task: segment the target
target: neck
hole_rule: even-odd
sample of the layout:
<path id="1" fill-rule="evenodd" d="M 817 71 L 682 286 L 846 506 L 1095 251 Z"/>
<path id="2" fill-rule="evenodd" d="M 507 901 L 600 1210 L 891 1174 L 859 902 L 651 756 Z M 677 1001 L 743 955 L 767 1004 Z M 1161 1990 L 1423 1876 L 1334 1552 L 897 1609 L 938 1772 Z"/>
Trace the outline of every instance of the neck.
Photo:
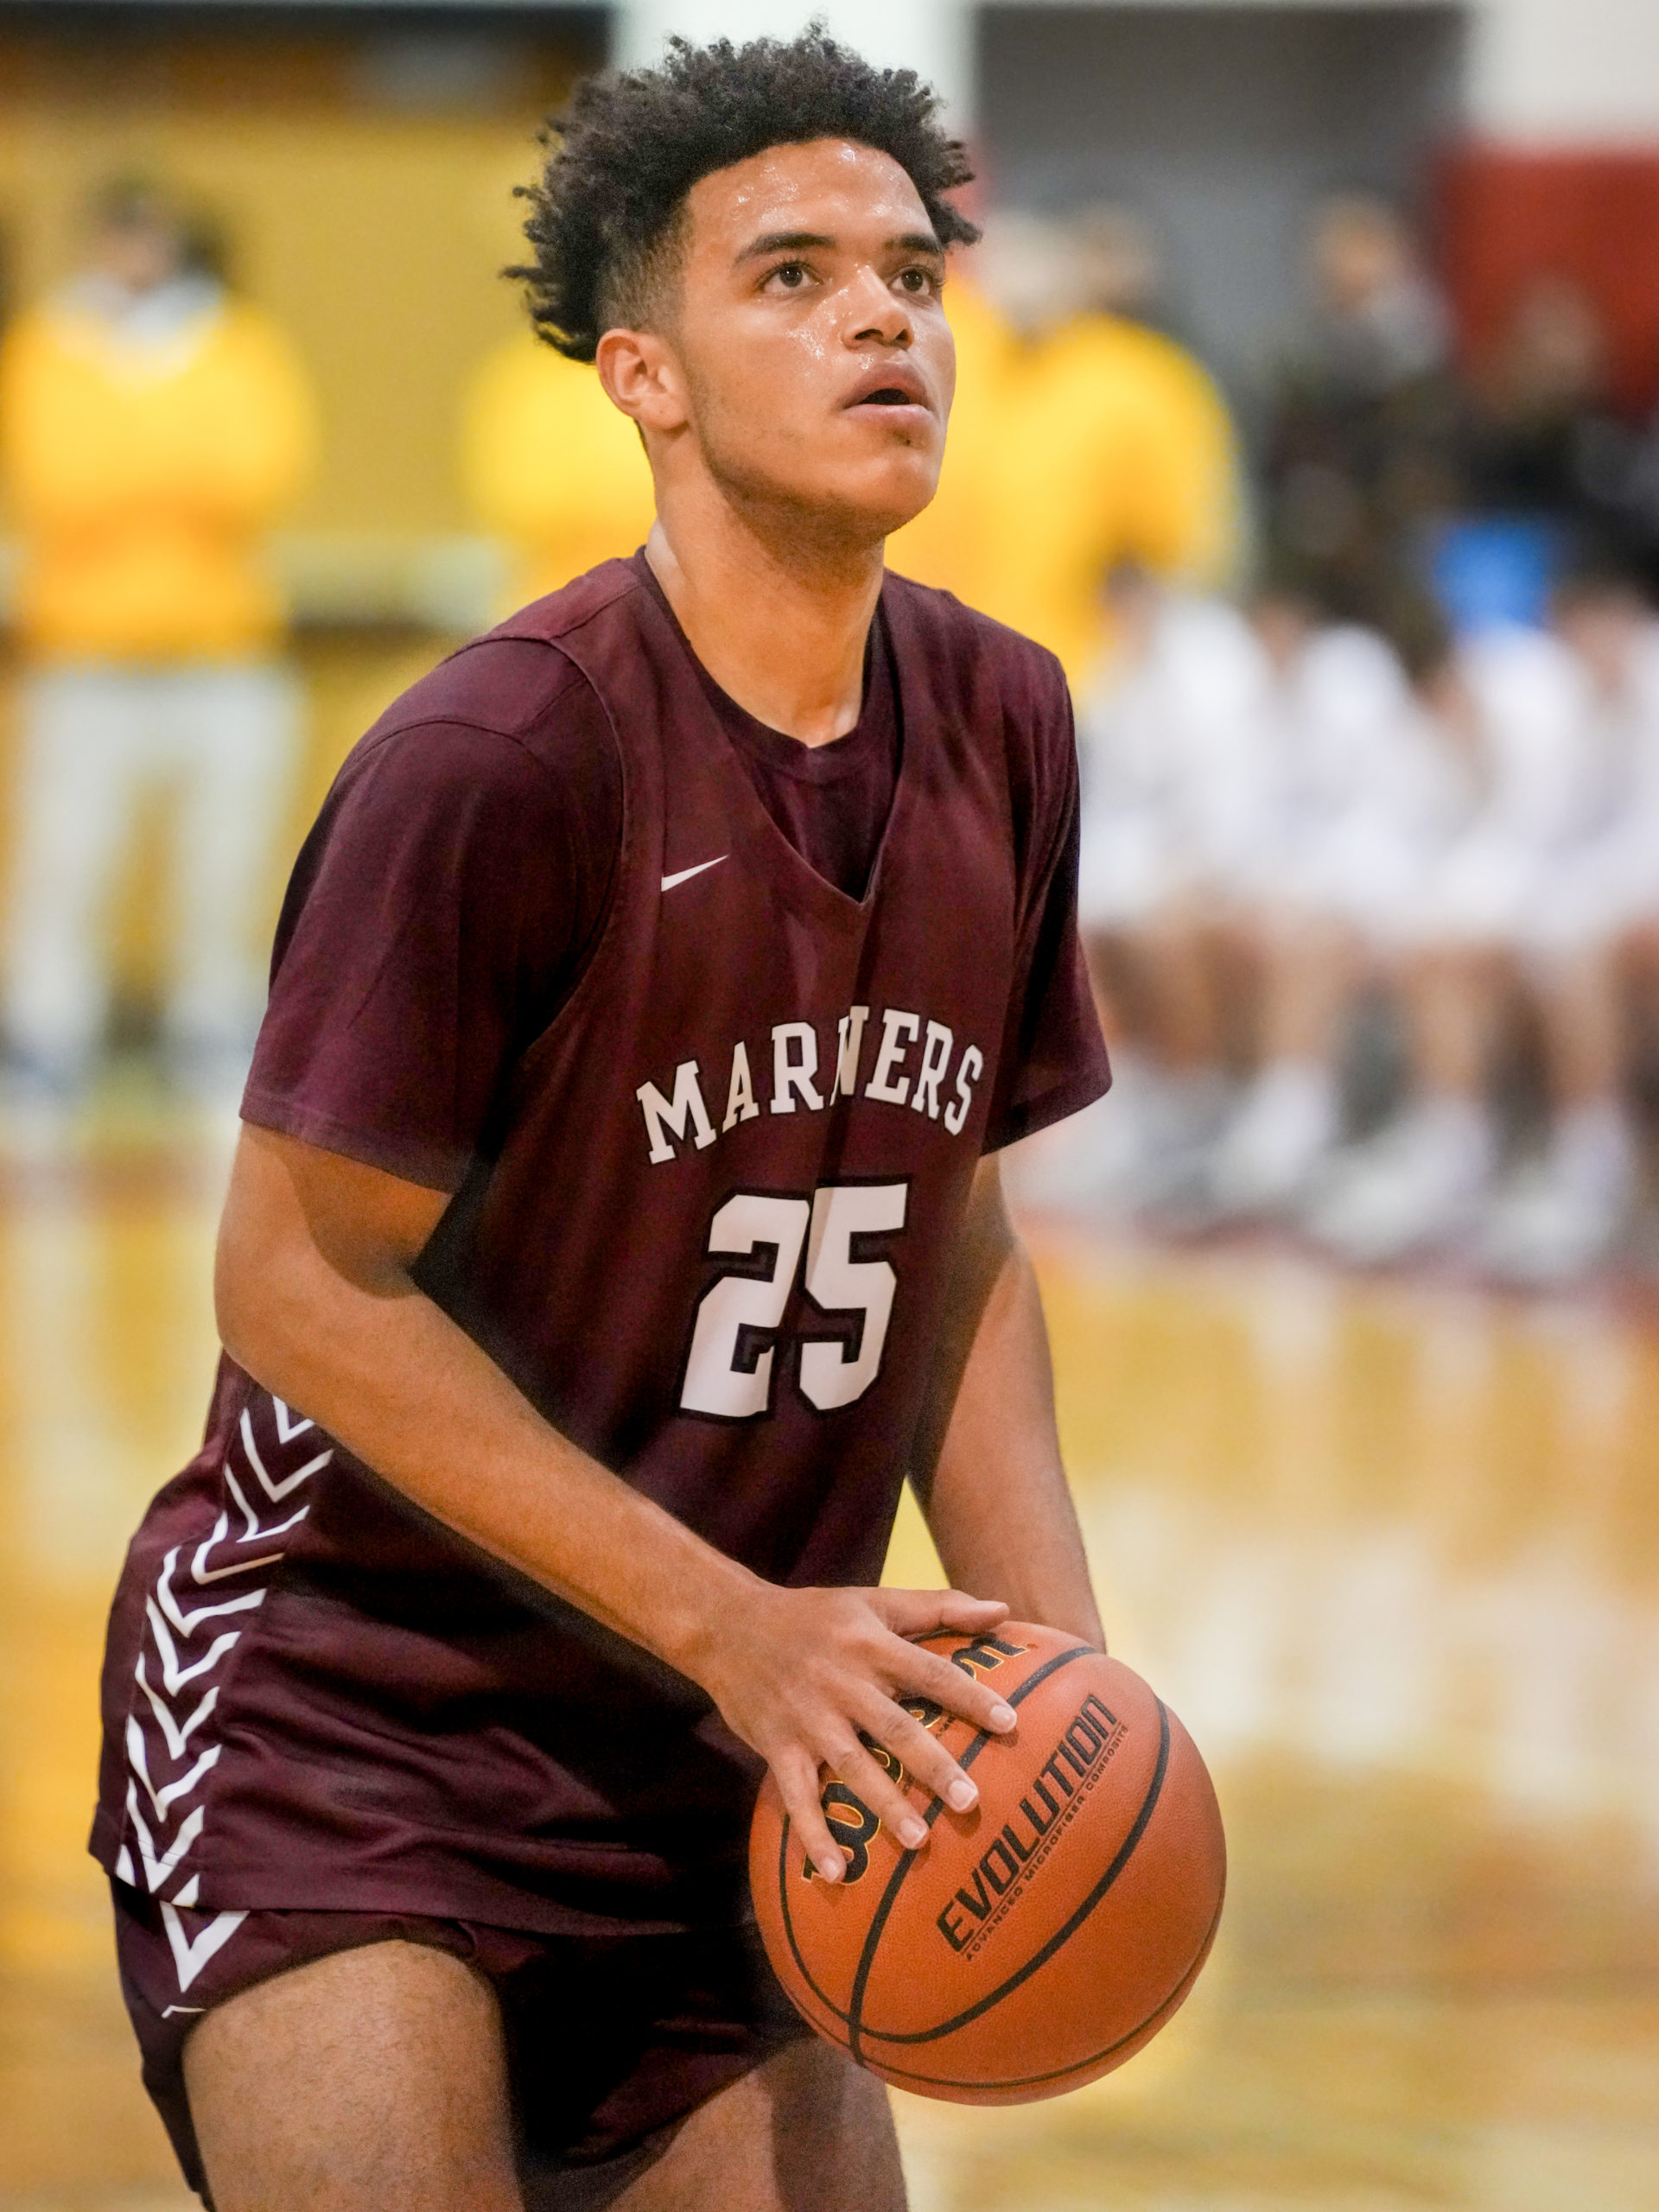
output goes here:
<path id="1" fill-rule="evenodd" d="M 882 582 L 882 543 L 851 544 L 824 530 L 816 541 L 798 515 L 772 528 L 743 516 L 710 484 L 702 496 L 661 500 L 645 555 L 696 657 L 721 690 L 763 724 L 813 747 L 830 742 L 854 728 L 861 711 L 866 642 Z"/>

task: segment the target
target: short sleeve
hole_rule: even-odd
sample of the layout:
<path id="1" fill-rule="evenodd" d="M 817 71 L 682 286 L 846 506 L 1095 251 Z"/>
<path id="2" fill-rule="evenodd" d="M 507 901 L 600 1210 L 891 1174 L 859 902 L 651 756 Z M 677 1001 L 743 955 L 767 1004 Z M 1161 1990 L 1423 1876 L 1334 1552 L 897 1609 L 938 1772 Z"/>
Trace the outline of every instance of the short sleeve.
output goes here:
<path id="1" fill-rule="evenodd" d="M 457 1190 L 472 1160 L 488 1150 L 510 1073 L 572 988 L 602 924 L 621 832 L 621 779 L 613 736 L 591 689 L 580 678 L 556 703 L 537 742 L 445 719 L 372 734 L 346 763 L 298 858 L 278 925 L 269 1002 L 242 1108 L 244 1118 L 436 1190 Z"/>
<path id="2" fill-rule="evenodd" d="M 1080 802 L 1075 736 L 1069 696 L 1060 681 L 1041 732 L 1024 843 L 1027 857 L 1016 966 L 983 1149 L 993 1153 L 1077 1111 L 1107 1090 L 1111 1074 L 1078 931 L 1077 899 Z"/>

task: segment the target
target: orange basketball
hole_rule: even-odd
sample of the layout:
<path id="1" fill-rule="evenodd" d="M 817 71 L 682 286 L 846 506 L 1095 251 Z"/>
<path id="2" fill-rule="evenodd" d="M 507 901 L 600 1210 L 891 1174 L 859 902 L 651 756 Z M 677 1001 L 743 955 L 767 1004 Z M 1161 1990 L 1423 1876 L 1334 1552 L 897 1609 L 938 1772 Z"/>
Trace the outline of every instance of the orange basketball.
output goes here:
<path id="1" fill-rule="evenodd" d="M 830 1782 L 822 1798 L 833 1834 L 851 1855 L 844 1881 L 828 1884 L 810 1868 L 769 1777 L 751 1828 L 750 1874 L 758 1920 L 771 1961 L 791 1999 L 814 2028 L 893 2085 L 944 2100 L 987 2105 L 1034 2101 L 1079 2086 L 1121 2065 L 1173 2016 L 1192 1987 L 1216 1933 L 1224 1888 L 1225 1848 L 1216 1796 L 1205 1764 L 1181 1723 L 1129 1668 L 1048 1628 L 1008 1623 L 988 1637 L 936 1636 L 926 1645 L 993 1685 L 1019 1714 L 1014 1735 L 991 1738 L 920 1700 L 906 1701 L 973 1775 L 981 1797 L 970 1812 L 957 1815 L 911 1782 L 907 1792 L 931 1827 L 926 1846 L 904 1851 L 849 1789 Z"/>

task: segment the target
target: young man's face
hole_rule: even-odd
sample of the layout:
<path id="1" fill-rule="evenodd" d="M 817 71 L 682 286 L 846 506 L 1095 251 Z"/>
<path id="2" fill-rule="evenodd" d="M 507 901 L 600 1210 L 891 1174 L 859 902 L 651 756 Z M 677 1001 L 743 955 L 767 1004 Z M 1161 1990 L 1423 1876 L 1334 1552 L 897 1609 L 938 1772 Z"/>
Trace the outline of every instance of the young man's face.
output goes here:
<path id="1" fill-rule="evenodd" d="M 944 258 L 916 189 L 904 169 L 887 155 L 842 140 L 778 147 L 702 179 L 688 196 L 686 243 L 675 312 L 664 334 L 683 373 L 690 431 L 712 475 L 737 496 L 797 508 L 848 539 L 876 540 L 909 519 L 933 496 L 956 377 L 953 340 L 941 304 Z"/>

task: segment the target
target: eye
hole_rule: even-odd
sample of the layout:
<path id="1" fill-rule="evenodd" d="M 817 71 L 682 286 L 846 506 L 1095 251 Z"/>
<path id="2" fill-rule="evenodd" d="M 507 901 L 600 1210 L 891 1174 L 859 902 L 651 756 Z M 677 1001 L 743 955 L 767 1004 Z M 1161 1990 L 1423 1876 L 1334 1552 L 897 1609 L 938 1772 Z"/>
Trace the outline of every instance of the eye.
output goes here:
<path id="1" fill-rule="evenodd" d="M 771 272 L 767 282 L 778 282 L 784 289 L 791 290 L 799 289 L 808 281 L 809 272 L 805 265 L 798 261 L 781 264 Z"/>
<path id="2" fill-rule="evenodd" d="M 925 265 L 915 265 L 904 270 L 900 274 L 899 281 L 902 288 L 913 296 L 924 296 L 938 289 L 939 280 L 936 272 Z"/>

